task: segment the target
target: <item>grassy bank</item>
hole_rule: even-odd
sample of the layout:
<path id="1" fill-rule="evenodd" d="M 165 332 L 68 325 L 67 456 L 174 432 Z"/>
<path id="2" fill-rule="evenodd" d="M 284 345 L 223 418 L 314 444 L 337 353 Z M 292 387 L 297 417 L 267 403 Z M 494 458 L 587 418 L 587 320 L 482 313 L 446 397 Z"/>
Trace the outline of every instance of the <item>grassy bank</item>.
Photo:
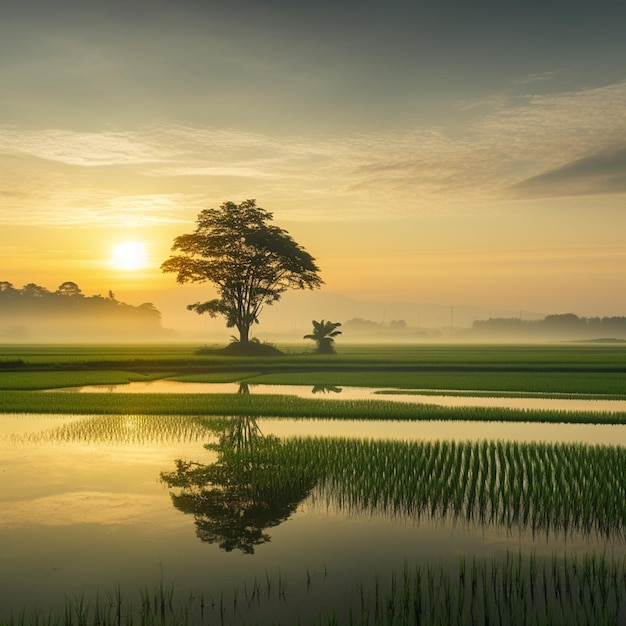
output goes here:
<path id="1" fill-rule="evenodd" d="M 621 345 L 575 345 L 567 344 L 535 345 L 361 345 L 339 346 L 337 355 L 317 355 L 303 351 L 301 346 L 279 346 L 285 353 L 281 357 L 237 357 L 214 354 L 197 354 L 198 346 L 175 344 L 167 345 L 31 345 L 0 344 L 0 368 L 13 367 L 38 368 L 101 369 L 112 363 L 147 368 L 167 366 L 174 370 L 200 367 L 208 370 L 245 368 L 259 372 L 290 371 L 294 368 L 305 371 L 342 370 L 351 371 L 389 369 L 393 371 L 411 370 L 490 371 L 537 371 L 626 372 L 626 347 Z"/>
<path id="2" fill-rule="evenodd" d="M 626 348 L 621 346 L 556 345 L 520 346 L 343 346 L 337 355 L 323 356 L 296 352 L 296 347 L 284 347 L 285 355 L 278 357 L 231 357 L 196 354 L 196 347 L 180 345 L 162 346 L 29 346 L 0 345 L 0 390 L 40 389 L 91 384 L 112 384 L 166 377 L 191 382 L 219 382 L 244 381 L 260 384 L 291 384 L 382 387 L 486 391 L 520 393 L 550 393 L 583 394 L 626 397 Z"/>
<path id="3" fill-rule="evenodd" d="M 0 413 L 95 414 L 202 415 L 340 419 L 437 420 L 461 420 L 575 423 L 626 424 L 626 413 L 587 412 L 581 411 L 536 411 L 481 407 L 444 407 L 426 404 L 399 403 L 381 400 L 340 400 L 312 399 L 278 395 L 196 394 L 159 394 L 47 393 L 23 391 L 4 391 L 0 396 Z"/>

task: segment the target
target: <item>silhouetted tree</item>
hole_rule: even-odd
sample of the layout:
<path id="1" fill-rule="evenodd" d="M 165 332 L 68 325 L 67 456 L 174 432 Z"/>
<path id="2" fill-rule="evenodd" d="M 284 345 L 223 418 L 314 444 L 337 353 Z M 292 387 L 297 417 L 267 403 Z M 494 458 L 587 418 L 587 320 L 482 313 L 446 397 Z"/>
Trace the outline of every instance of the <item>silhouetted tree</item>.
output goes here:
<path id="1" fill-rule="evenodd" d="M 27 283 L 22 289 L 22 295 L 28 297 L 38 298 L 42 298 L 47 296 L 51 293 L 45 287 L 38 285 L 34 283 Z"/>
<path id="2" fill-rule="evenodd" d="M 342 334 L 341 331 L 335 330 L 342 324 L 338 322 L 334 323 L 329 321 L 327 322 L 323 320 L 320 322 L 313 320 L 313 332 L 304 336 L 305 339 L 311 339 L 317 342 L 317 353 L 324 354 L 332 354 L 335 352 L 334 347 L 334 337 Z"/>
<path id="3" fill-rule="evenodd" d="M 71 297 L 76 297 L 82 295 L 82 291 L 76 283 L 71 281 L 66 281 L 59 286 L 56 293 L 60 295 Z"/>
<path id="4" fill-rule="evenodd" d="M 249 331 L 252 324 L 257 322 L 263 305 L 276 303 L 287 289 L 319 288 L 323 282 L 319 276 L 315 259 L 284 230 L 271 224 L 273 214 L 256 205 L 255 200 L 247 200 L 239 204 L 227 201 L 217 209 L 205 209 L 198 215 L 195 232 L 176 237 L 171 250 L 183 253 L 168 258 L 161 266 L 163 272 L 177 273 L 177 283 L 208 282 L 215 284 L 220 298 L 188 305 L 187 308 L 199 314 L 208 313 L 211 317 L 224 316 L 228 327 L 238 329 L 241 343 L 249 344 Z"/>

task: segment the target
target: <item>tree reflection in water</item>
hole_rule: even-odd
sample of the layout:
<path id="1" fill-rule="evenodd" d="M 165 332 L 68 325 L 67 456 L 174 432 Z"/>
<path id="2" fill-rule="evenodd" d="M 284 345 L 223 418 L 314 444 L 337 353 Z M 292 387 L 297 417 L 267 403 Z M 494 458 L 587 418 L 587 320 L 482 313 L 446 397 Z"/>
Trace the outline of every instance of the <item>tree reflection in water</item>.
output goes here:
<path id="1" fill-rule="evenodd" d="M 252 385 L 246 382 L 241 382 L 240 381 L 239 386 L 237 393 L 240 394 L 250 394 L 250 387 L 255 385 Z"/>
<path id="2" fill-rule="evenodd" d="M 194 516 L 197 535 L 203 542 L 216 543 L 225 551 L 240 550 L 246 554 L 253 554 L 256 546 L 271 540 L 265 530 L 278 525 L 289 518 L 315 485 L 316 477 L 304 467 L 298 468 L 281 466 L 279 450 L 283 443 L 276 437 L 262 435 L 254 416 L 232 417 L 224 430 L 219 433 L 219 442 L 204 447 L 217 452 L 217 460 L 212 464 L 175 460 L 176 471 L 161 473 L 161 479 L 171 488 L 178 489 L 170 495 L 174 506 L 181 511 Z"/>
<path id="3" fill-rule="evenodd" d="M 332 385 L 314 385 L 312 389 L 312 394 L 321 393 L 325 394 L 326 393 L 341 393 L 342 388 Z"/>
<path id="4" fill-rule="evenodd" d="M 320 393 L 324 394 L 329 393 L 341 393 L 343 389 L 334 385 L 322 384 L 313 385 L 313 386 L 311 391 L 313 395 L 314 394 Z M 256 385 L 250 383 L 244 382 L 240 382 L 237 394 L 249 394 L 251 393 L 250 389 Z"/>

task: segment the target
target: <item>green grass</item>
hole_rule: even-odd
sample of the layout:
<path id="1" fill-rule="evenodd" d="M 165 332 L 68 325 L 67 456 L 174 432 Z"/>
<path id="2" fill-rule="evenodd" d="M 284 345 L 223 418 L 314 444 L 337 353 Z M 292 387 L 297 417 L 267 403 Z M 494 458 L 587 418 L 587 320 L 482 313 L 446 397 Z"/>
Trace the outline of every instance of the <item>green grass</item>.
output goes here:
<path id="1" fill-rule="evenodd" d="M 561 423 L 583 423 L 626 424 L 626 413 L 587 412 L 581 411 L 535 411 L 480 407 L 443 407 L 434 405 L 391 402 L 382 400 L 346 400 L 312 399 L 278 395 L 198 394 L 156 394 L 50 393 L 19 391 L 5 391 L 0 396 L 0 412 L 9 413 L 113 414 L 180 415 L 240 415 L 297 418 L 425 420 L 529 421 Z"/>
<path id="2" fill-rule="evenodd" d="M 0 389 L 27 389 L 88 384 L 93 381 L 105 383 L 126 382 L 131 374 L 158 378 L 168 376 L 188 382 L 229 382 L 241 380 L 263 384 L 292 384 L 469 390 L 520 393 L 551 393 L 586 394 L 626 397 L 626 346 L 561 345 L 513 346 L 342 346 L 338 355 L 325 356 L 292 352 L 281 357 L 246 357 L 202 356 L 195 354 L 195 347 L 182 345 L 123 346 L 19 346 L 0 345 Z M 76 380 L 55 379 L 45 374 L 75 372 Z M 84 376 L 85 372 L 101 372 L 102 378 Z"/>
<path id="3" fill-rule="evenodd" d="M 142 373 L 124 370 L 77 370 L 10 371 L 0 372 L 0 390 L 33 390 L 90 385 L 121 384 L 136 381 L 145 381 L 166 378 L 180 382 L 213 383 L 247 382 L 256 384 L 279 385 L 318 385 L 410 389 L 468 391 L 519 394 L 529 393 L 549 395 L 554 394 L 583 395 L 599 397 L 626 398 L 626 374 L 616 373 L 592 373 L 490 372 L 399 372 L 379 371 L 357 372 L 285 372 L 269 374 L 247 371 L 236 372 L 224 371 L 179 375 L 163 372 Z"/>
<path id="4" fill-rule="evenodd" d="M 69 395 L 28 393 L 33 390 L 93 384 L 115 384 L 166 377 L 187 381 L 206 382 L 232 382 L 240 380 L 262 384 L 350 385 L 355 386 L 465 390 L 500 393 L 578 394 L 588 397 L 626 397 L 626 348 L 619 346 L 349 346 L 333 357 L 298 354 L 265 358 L 197 356 L 192 346 L 10 346 L 0 346 L 0 411 L 84 414 L 126 414 L 237 415 L 373 419 L 420 419 L 575 422 L 584 423 L 626 423 L 624 414 L 612 413 L 532 411 L 480 408 L 448 408 L 410 403 L 402 404 L 380 400 L 356 401 L 309 399 L 273 396 L 247 398 L 224 394 L 75 394 Z"/>
<path id="5" fill-rule="evenodd" d="M 626 373 L 600 372 L 587 373 L 575 372 L 560 373 L 548 372 L 451 372 L 409 372 L 373 371 L 371 372 L 318 372 L 265 374 L 247 378 L 248 382 L 259 384 L 314 385 L 379 387 L 389 387 L 407 389 L 502 391 L 530 393 L 593 394 L 626 397 Z M 192 382 L 203 382 L 203 376 L 187 376 L 183 379 Z"/>
<path id="6" fill-rule="evenodd" d="M 133 372 L 118 370 L 98 370 L 94 371 L 50 371 L 38 372 L 34 371 L 18 372 L 0 372 L 0 390 L 36 390 L 86 386 L 91 385 L 114 385 L 142 381 L 149 381 L 162 376 L 150 376 Z"/>
<path id="7" fill-rule="evenodd" d="M 521 346 L 493 345 L 482 345 L 338 346 L 338 354 L 327 356 L 303 353 L 301 346 L 279 346 L 289 352 L 283 357 L 229 357 L 213 355 L 203 356 L 194 353 L 198 346 L 182 345 L 53 345 L 45 346 L 0 344 L 0 365 L 21 359 L 26 367 L 40 366 L 88 368 L 114 362 L 134 365 L 138 367 L 161 367 L 164 363 L 182 370 L 199 366 L 212 370 L 216 368 L 234 368 L 260 372 L 289 371 L 295 368 L 304 371 L 361 371 L 386 369 L 396 371 L 406 369 L 412 371 L 446 370 L 467 371 L 614 371 L 626 373 L 626 346 L 571 345 L 567 344 Z"/>
<path id="8" fill-rule="evenodd" d="M 249 372 L 244 371 L 240 372 L 215 372 L 168 377 L 172 380 L 180 382 L 207 383 L 235 383 L 254 379 L 258 376 L 258 372 Z"/>

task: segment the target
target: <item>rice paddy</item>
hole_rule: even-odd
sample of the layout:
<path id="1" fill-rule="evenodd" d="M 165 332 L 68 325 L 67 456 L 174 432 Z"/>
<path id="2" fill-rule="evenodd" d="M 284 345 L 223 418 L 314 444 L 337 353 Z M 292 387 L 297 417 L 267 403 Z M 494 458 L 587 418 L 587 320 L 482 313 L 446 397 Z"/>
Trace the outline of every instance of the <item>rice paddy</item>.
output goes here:
<path id="1" fill-rule="evenodd" d="M 242 415 L 283 417 L 342 419 L 435 420 L 593 423 L 600 424 L 626 424 L 626 413 L 620 412 L 527 410 L 486 407 L 450 407 L 408 402 L 404 403 L 381 400 L 355 400 L 313 399 L 282 395 L 270 395 L 258 396 L 242 394 L 131 394 L 115 393 L 53 394 L 24 391 L 4 391 L 0 396 L 0 412 L 15 413 L 111 414 L 182 415 Z"/>
<path id="2" fill-rule="evenodd" d="M 567 538 L 574 532 L 586 536 L 597 535 L 620 541 L 626 540 L 626 503 L 623 480 L 626 470 L 626 448 L 615 446 L 525 444 L 484 441 L 479 443 L 379 441 L 357 439 L 293 438 L 286 440 L 255 435 L 256 422 L 250 418 L 235 418 L 224 427 L 227 434 L 218 445 L 208 446 L 220 452 L 220 458 L 212 465 L 180 462 L 176 472 L 162 475 L 170 487 L 186 487 L 185 497 L 197 497 L 216 484 L 220 471 L 225 470 L 230 485 L 240 468 L 245 468 L 245 488 L 251 494 L 276 494 L 289 500 L 306 493 L 314 501 L 346 514 L 394 516 L 416 524 L 423 518 L 440 521 L 451 518 L 454 523 L 471 527 L 500 526 L 508 531 L 541 533 L 554 539 Z"/>
<path id="3" fill-rule="evenodd" d="M 245 394 L 43 393 L 40 389 L 173 378 L 215 382 L 346 384 L 411 388 L 443 389 L 626 397 L 624 349 L 617 346 L 482 347 L 410 348 L 348 348 L 337 360 L 292 354 L 274 359 L 202 359 L 183 347 L 87 348 L 34 347 L 23 351 L 0 347 L 0 419 L 9 426 L 0 438 L 2 473 L 8 479 L 0 497 L 0 625 L 217 624 L 397 625 L 412 624 L 626 624 L 626 447 L 621 444 L 518 442 L 485 437 L 475 441 L 419 438 L 419 429 L 406 439 L 361 436 L 359 424 L 435 420 L 494 423 L 506 420 L 534 427 L 532 422 L 605 424 L 626 428 L 625 413 L 533 411 L 479 407 L 452 408 L 382 399 L 360 401 Z M 299 419 L 356 420 L 351 436 L 269 435 L 256 420 L 267 416 L 287 422 Z"/>
<path id="4" fill-rule="evenodd" d="M 626 616 L 626 562 L 612 561 L 602 554 L 593 554 L 582 557 L 553 556 L 549 560 L 507 551 L 504 558 L 467 557 L 463 554 L 454 568 L 429 562 L 402 565 L 401 569 L 388 572 L 373 571 L 369 577 L 358 578 L 348 590 L 344 606 L 327 608 L 317 617 L 307 621 L 296 616 L 291 624 L 366 626 L 448 625 L 453 626 L 496 624 L 510 626 L 530 624 L 615 626 L 621 624 Z M 81 596 L 67 599 L 62 615 L 23 611 L 0 623 L 4 625 L 65 626 L 88 624 L 111 626 L 142 624 L 177 626 L 242 623 L 260 607 L 276 603 L 288 607 L 294 585 L 312 596 L 329 584 L 330 573 L 325 571 L 321 580 L 308 570 L 296 581 L 289 581 L 278 572 L 270 572 L 216 597 L 210 594 L 182 594 L 173 583 L 166 584 L 161 580 L 151 588 L 144 588 L 135 604 L 117 588 L 91 600 Z M 278 623 L 251 621 L 246 623 Z"/>

